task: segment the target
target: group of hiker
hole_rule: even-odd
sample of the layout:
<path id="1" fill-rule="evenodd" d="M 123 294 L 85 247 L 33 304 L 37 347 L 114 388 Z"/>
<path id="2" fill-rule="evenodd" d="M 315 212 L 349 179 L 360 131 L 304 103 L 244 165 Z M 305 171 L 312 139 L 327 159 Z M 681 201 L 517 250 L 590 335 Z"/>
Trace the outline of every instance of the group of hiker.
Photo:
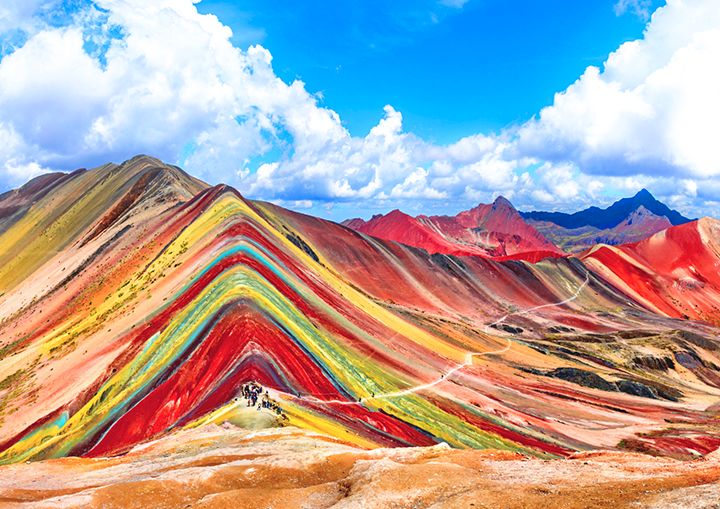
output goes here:
<path id="1" fill-rule="evenodd" d="M 267 397 L 263 397 L 258 408 L 259 411 L 262 407 L 263 408 L 267 409 L 273 412 L 278 416 L 282 415 L 282 411 L 279 405 L 278 405 Z"/>
<path id="2" fill-rule="evenodd" d="M 282 415 L 282 410 L 280 406 L 270 399 L 268 390 L 263 391 L 262 385 L 255 382 L 251 382 L 242 385 L 242 395 L 247 401 L 247 407 L 257 407 L 258 412 L 262 409 L 267 409 L 280 416 Z"/>
<path id="3" fill-rule="evenodd" d="M 260 396 L 263 392 L 262 386 L 254 382 L 250 382 L 242 385 L 242 393 L 243 397 L 247 400 L 247 407 L 256 406 L 258 400 Z M 267 395 L 267 391 L 265 391 L 265 395 Z"/>

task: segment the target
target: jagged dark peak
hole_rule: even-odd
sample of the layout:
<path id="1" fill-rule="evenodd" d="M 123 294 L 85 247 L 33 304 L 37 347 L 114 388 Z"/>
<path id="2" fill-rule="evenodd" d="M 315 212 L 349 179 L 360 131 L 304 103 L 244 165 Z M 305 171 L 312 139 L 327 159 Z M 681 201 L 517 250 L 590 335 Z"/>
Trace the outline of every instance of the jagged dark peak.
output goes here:
<path id="1" fill-rule="evenodd" d="M 654 215 L 666 217 L 672 225 L 683 224 L 692 221 L 676 211 L 671 209 L 654 197 L 648 190 L 643 188 L 632 197 L 620 199 L 604 210 L 594 206 L 572 214 L 557 212 L 547 212 L 537 211 L 520 213 L 524 218 L 541 221 L 548 221 L 569 229 L 579 228 L 585 226 L 591 226 L 601 229 L 607 229 L 616 226 L 625 220 L 629 215 L 642 206 Z"/>
<path id="2" fill-rule="evenodd" d="M 634 198 L 644 200 L 650 199 L 651 200 L 655 200 L 655 197 L 645 188 L 643 188 L 635 194 Z"/>

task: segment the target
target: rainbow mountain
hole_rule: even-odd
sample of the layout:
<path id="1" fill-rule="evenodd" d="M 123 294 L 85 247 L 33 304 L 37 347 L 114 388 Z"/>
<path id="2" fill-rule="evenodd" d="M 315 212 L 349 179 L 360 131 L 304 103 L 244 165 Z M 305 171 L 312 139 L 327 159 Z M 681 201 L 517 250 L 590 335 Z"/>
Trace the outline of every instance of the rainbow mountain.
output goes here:
<path id="1" fill-rule="evenodd" d="M 300 427 L 363 448 L 448 444 L 460 448 L 494 448 L 540 457 L 560 457 L 595 449 L 624 449 L 681 457 L 706 454 L 720 446 L 720 344 L 717 340 L 720 225 L 707 218 L 668 229 L 636 246 L 599 246 L 578 257 L 551 257 L 537 263 L 439 254 L 363 234 L 331 222 L 248 199 L 227 185 L 210 186 L 155 158 L 139 156 L 123 163 L 70 173 L 44 175 L 0 197 L 0 464 L 69 456 L 106 456 L 122 453 L 149 440 L 212 423 L 241 422 L 248 414 L 238 397 L 241 384 L 254 380 L 270 390 L 283 415 L 274 425 Z M 665 245 L 679 255 L 661 262 Z"/>

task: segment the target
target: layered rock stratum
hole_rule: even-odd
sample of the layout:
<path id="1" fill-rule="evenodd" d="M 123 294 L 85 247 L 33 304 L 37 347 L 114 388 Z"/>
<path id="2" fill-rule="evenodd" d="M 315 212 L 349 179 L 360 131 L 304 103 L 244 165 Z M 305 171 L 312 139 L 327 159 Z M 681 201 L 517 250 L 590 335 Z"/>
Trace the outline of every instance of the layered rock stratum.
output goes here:
<path id="1" fill-rule="evenodd" d="M 338 224 L 246 198 L 227 185 L 210 186 L 159 160 L 142 155 L 122 164 L 40 178 L 0 197 L 0 461 L 0 488 L 6 503 L 101 505 L 127 488 L 129 505 L 148 487 L 170 497 L 198 489 L 188 498 L 167 498 L 179 504 L 223 504 L 224 492 L 253 488 L 253 496 L 285 496 L 290 508 L 305 492 L 329 506 L 360 496 L 363 482 L 389 498 L 393 489 L 407 497 L 414 488 L 430 504 L 463 504 L 462 479 L 468 478 L 495 494 L 507 479 L 527 480 L 526 501 L 554 500 L 521 472 L 547 473 L 559 486 L 571 475 L 590 474 L 594 451 L 604 451 L 608 485 L 630 490 L 648 505 L 677 489 L 700 494 L 714 473 L 692 473 L 713 465 L 713 453 L 720 445 L 720 348 L 717 325 L 720 320 L 720 229 L 716 220 L 704 219 L 670 228 L 636 244 L 595 247 L 578 257 L 550 257 L 537 262 L 474 255 L 451 256 L 373 237 Z M 262 385 L 281 412 L 250 411 L 241 396 L 241 385 L 253 381 Z M 618 470 L 626 461 L 644 471 L 686 479 L 661 486 Z M 238 485 L 231 478 L 252 467 L 263 474 Z M 558 487 L 566 501 L 585 484 Z M 468 496 L 484 504 L 478 489 L 466 485 Z M 270 471 L 263 466 L 265 452 L 276 457 Z M 165 453 L 190 470 L 163 463 Z M 394 473 L 363 477 L 391 465 Z M 333 460 L 312 455 L 324 447 Z M 404 470 L 403 458 L 410 458 L 414 470 Z M 602 487 L 590 492 L 609 497 Z M 508 507 L 522 499 L 507 498 Z"/>

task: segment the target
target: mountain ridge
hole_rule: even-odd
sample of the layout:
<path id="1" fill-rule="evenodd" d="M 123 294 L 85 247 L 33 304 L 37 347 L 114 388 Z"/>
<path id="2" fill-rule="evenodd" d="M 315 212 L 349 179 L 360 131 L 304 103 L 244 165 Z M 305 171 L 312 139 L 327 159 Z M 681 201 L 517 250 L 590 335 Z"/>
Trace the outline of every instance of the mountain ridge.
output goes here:
<path id="1" fill-rule="evenodd" d="M 720 260 L 720 229 L 708 221 L 666 229 L 638 248 L 602 248 L 583 257 L 549 257 L 537 263 L 439 254 L 362 234 L 336 223 L 247 198 L 229 185 L 209 186 L 153 159 L 141 157 L 118 165 L 99 166 L 58 185 L 11 217 L 0 243 L 11 251 L 0 270 L 0 464 L 76 456 L 115 456 L 175 430 L 242 420 L 249 411 L 238 390 L 248 381 L 263 384 L 284 417 L 282 423 L 333 436 L 333 440 L 365 448 L 419 446 L 445 443 L 458 448 L 492 448 L 550 459 L 592 449 L 621 449 L 687 457 L 720 446 L 720 435 L 706 423 L 720 385 L 720 351 L 715 324 L 720 323 L 720 285 L 714 265 Z M 601 253 L 618 253 L 622 264 L 637 258 L 628 271 Z M 673 301 L 691 290 L 699 294 L 682 308 Z M 501 200 L 495 209 L 512 213 Z M 667 246 L 670 257 L 657 256 Z"/>
<path id="2" fill-rule="evenodd" d="M 533 211 L 519 213 L 523 218 L 539 221 L 549 221 L 568 229 L 573 229 L 585 226 L 591 226 L 601 229 L 607 229 L 615 227 L 628 217 L 631 212 L 641 206 L 658 216 L 666 216 L 671 224 L 676 226 L 692 221 L 659 201 L 648 191 L 643 188 L 632 197 L 621 199 L 604 209 L 595 206 L 573 213 Z"/>
<path id="3" fill-rule="evenodd" d="M 657 216 L 641 205 L 616 226 L 602 230 L 591 226 L 586 226 L 573 229 L 567 229 L 548 221 L 535 221 L 528 218 L 528 222 L 541 232 L 549 239 L 564 250 L 571 253 L 578 253 L 598 244 L 619 245 L 634 242 L 647 238 L 656 233 L 674 225 L 664 216 Z"/>
<path id="4" fill-rule="evenodd" d="M 374 215 L 368 222 L 358 218 L 346 220 L 342 224 L 363 233 L 387 240 L 390 240 L 425 249 L 431 254 L 473 255 L 493 258 L 508 257 L 523 259 L 526 252 L 528 257 L 535 260 L 551 256 L 562 256 L 560 250 L 532 226 L 525 222 L 514 207 L 506 198 L 499 196 L 491 204 L 479 204 L 454 216 L 444 215 L 431 216 L 421 215 L 414 217 L 396 209 L 384 215 Z"/>

